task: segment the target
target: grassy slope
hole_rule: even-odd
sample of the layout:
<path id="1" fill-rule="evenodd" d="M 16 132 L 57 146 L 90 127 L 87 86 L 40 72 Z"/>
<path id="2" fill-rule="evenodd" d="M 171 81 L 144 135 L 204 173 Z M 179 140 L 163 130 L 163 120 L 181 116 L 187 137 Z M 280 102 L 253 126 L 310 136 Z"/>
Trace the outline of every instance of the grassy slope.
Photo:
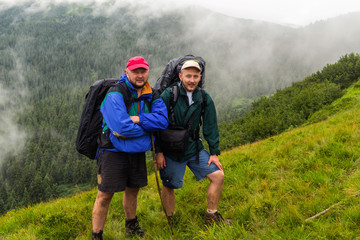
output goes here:
<path id="1" fill-rule="evenodd" d="M 176 192 L 178 222 L 174 230 L 177 239 L 356 239 L 360 234 L 360 198 L 352 196 L 360 190 L 360 128 L 360 83 L 358 83 L 341 99 L 337 100 L 332 106 L 314 116 L 314 120 L 328 118 L 321 122 L 311 124 L 259 142 L 243 146 L 223 153 L 220 158 L 224 166 L 226 175 L 223 195 L 220 205 L 220 210 L 224 216 L 232 218 L 234 222 L 232 226 L 204 228 L 203 217 L 206 206 L 206 196 L 207 180 L 197 183 L 189 171 L 185 177 L 185 186 Z M 61 199 L 8 213 L 0 218 L 0 239 L 89 239 L 91 230 L 91 211 L 97 190 L 89 191 L 70 198 Z M 155 178 L 153 174 L 149 178 L 149 186 L 141 191 L 138 201 L 138 215 L 142 227 L 146 232 L 146 239 L 167 239 L 171 237 L 157 194 Z M 122 239 L 124 231 L 124 214 L 122 208 L 122 193 L 114 196 L 104 231 L 104 239 Z M 326 214 L 309 221 L 304 220 L 332 206 Z"/>

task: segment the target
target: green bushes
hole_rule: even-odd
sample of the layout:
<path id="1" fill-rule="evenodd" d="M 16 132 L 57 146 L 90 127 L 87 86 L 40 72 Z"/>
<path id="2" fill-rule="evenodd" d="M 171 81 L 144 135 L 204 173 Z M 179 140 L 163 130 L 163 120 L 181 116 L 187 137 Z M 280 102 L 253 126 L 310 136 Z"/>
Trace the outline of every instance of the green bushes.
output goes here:
<path id="1" fill-rule="evenodd" d="M 252 109 L 242 117 L 240 117 L 231 122 L 221 123 L 219 127 L 221 139 L 221 149 L 228 149 L 243 144 L 252 142 L 278 134 L 287 130 L 303 124 L 316 112 L 328 105 L 343 95 L 343 90 L 360 78 L 360 59 L 359 55 L 351 54 L 343 57 L 336 63 L 325 67 L 322 71 L 307 77 L 304 81 L 295 83 L 291 86 L 283 90 L 279 90 L 273 95 L 269 97 L 263 97 L 255 101 L 252 105 Z M 323 116 L 317 120 L 324 120 Z"/>

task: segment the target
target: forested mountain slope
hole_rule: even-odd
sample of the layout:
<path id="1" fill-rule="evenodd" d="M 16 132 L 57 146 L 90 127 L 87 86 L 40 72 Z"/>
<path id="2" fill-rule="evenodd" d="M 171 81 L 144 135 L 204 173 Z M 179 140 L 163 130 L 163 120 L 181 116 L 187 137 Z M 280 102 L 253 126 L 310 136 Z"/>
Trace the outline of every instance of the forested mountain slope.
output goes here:
<path id="1" fill-rule="evenodd" d="M 0 212 L 4 213 L 10 209 L 58 197 L 70 190 L 93 186 L 95 182 L 95 162 L 87 160 L 76 152 L 74 143 L 81 110 L 88 87 L 97 79 L 121 76 L 127 60 L 134 55 L 142 55 L 149 61 L 151 69 L 150 82 L 154 83 L 170 59 L 190 53 L 201 56 L 207 61 L 206 90 L 210 92 L 217 106 L 219 120 L 229 121 L 242 114 L 253 100 L 300 81 L 313 72 L 349 53 L 360 51 L 360 34 L 355 23 L 359 18 L 359 14 L 346 15 L 298 29 L 262 22 L 232 18 L 197 8 L 175 9 L 164 11 L 143 11 L 138 16 L 135 5 L 116 7 L 109 2 L 103 5 L 49 3 L 45 8 L 30 1 L 22 5 L 0 10 L 0 121 L 2 125 L 0 136 Z M 223 149 L 235 146 L 225 142 L 232 137 L 227 134 L 222 145 Z"/>

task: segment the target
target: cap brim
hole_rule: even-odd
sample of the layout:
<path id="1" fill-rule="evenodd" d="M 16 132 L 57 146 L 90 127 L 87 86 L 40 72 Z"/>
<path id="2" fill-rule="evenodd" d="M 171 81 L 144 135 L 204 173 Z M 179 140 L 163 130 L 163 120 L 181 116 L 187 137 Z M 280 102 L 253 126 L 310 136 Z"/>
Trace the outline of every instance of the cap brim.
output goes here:
<path id="1" fill-rule="evenodd" d="M 144 64 L 134 64 L 136 65 L 132 65 L 127 68 L 132 71 L 133 70 L 140 68 L 145 68 L 143 69 L 149 70 L 149 66 L 148 66 Z"/>
<path id="2" fill-rule="evenodd" d="M 200 71 L 201 71 L 201 68 L 197 66 L 193 66 L 191 65 L 189 66 L 188 66 L 181 68 L 181 70 L 190 68 L 194 68 Z"/>
<path id="3" fill-rule="evenodd" d="M 201 70 L 201 68 L 199 64 L 193 60 L 187 60 L 189 61 L 185 61 L 181 69 L 181 70 L 189 68 L 195 68 L 199 70 L 200 72 Z"/>

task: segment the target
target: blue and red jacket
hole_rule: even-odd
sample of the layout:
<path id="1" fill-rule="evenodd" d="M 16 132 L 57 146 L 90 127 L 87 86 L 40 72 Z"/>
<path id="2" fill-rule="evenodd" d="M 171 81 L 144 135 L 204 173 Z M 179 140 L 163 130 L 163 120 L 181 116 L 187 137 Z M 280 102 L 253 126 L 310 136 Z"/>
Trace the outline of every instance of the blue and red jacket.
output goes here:
<path id="1" fill-rule="evenodd" d="M 109 129 L 109 138 L 114 148 L 102 149 L 107 151 L 134 153 L 145 152 L 151 149 L 151 137 L 150 132 L 158 131 L 167 128 L 168 124 L 168 115 L 166 106 L 161 98 L 153 99 L 153 93 L 149 83 L 147 82 L 142 90 L 141 101 L 133 102 L 129 111 L 126 107 L 122 93 L 115 91 L 109 91 L 103 101 L 100 110 L 103 116 L 103 130 Z M 118 83 L 125 81 L 128 88 L 133 98 L 137 98 L 137 92 L 127 78 L 126 74 L 123 74 Z M 138 124 L 133 123 L 130 116 L 139 116 L 140 120 Z M 150 101 L 150 111 L 145 101 Z M 115 137 L 118 134 L 124 137 L 124 138 Z"/>

